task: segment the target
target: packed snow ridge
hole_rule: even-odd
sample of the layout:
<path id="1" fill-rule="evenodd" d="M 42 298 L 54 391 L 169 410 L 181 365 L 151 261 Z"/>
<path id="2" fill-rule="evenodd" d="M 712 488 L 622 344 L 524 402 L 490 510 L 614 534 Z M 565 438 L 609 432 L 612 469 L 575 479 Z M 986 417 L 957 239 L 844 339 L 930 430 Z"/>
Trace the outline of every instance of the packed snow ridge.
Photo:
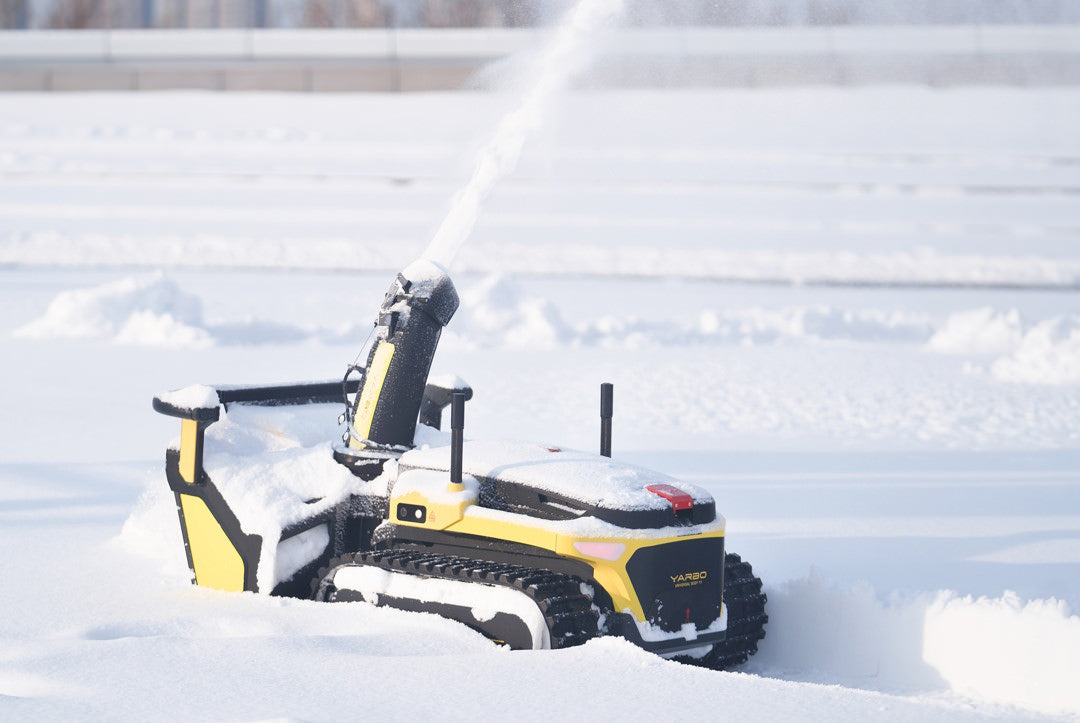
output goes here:
<path id="1" fill-rule="evenodd" d="M 123 278 L 114 282 L 95 287 L 61 292 L 51 301 L 44 315 L 14 331 L 16 337 L 32 339 L 67 338 L 95 338 L 112 339 L 119 343 L 172 347 L 204 347 L 213 344 L 213 338 L 203 326 L 201 302 L 197 297 L 185 292 L 160 272 L 152 275 Z"/>
<path id="2" fill-rule="evenodd" d="M 1041 321 L 1033 325 L 1025 325 L 1016 309 L 1003 312 L 984 307 L 950 315 L 944 325 L 932 336 L 927 345 L 932 350 L 948 354 L 971 355 L 1000 355 L 988 368 L 992 376 L 1000 381 L 1039 384 L 1080 384 L 1080 316 L 1064 315 Z M 973 366 L 971 371 L 982 372 L 983 367 Z"/>
<path id="3" fill-rule="evenodd" d="M 974 699 L 1022 707 L 1050 714 L 1080 714 L 1080 692 L 1073 680 L 1080 665 L 1080 617 L 1073 615 L 1065 602 L 1053 599 L 1025 601 L 1010 591 L 997 598 L 961 596 L 949 591 L 883 597 L 866 584 L 842 587 L 814 575 L 767 588 L 770 620 L 767 637 L 745 670 L 766 675 L 785 670 L 785 677 L 911 694 L 946 690 Z"/>
<path id="4" fill-rule="evenodd" d="M 458 348 L 549 349 L 576 347 L 638 348 L 663 344 L 697 345 L 718 344 L 742 345 L 808 343 L 836 341 L 920 344 L 932 352 L 973 357 L 968 369 L 973 374 L 987 373 L 1002 382 L 1059 385 L 1080 383 L 1080 317 L 1064 315 L 1029 323 L 1015 309 L 1001 310 L 985 307 L 954 313 L 939 321 L 924 313 L 816 306 L 787 308 L 706 309 L 673 322 L 646 321 L 630 316 L 605 316 L 570 324 L 548 299 L 526 297 L 511 276 L 491 275 L 463 292 L 461 307 L 445 334 L 445 344 Z M 98 286 L 59 292 L 42 315 L 13 332 L 18 339 L 72 338 L 103 339 L 122 344 L 178 348 L 202 348 L 215 345 L 299 343 L 310 340 L 354 345 L 368 327 L 349 322 L 333 327 L 303 327 L 258 320 L 208 322 L 203 318 L 201 301 L 160 272 L 148 275 L 128 277 Z"/>
<path id="5" fill-rule="evenodd" d="M 94 287 L 69 290 L 58 293 L 41 316 L 12 331 L 16 338 L 40 340 L 70 338 L 107 340 L 118 344 L 151 347 L 200 349 L 222 344 L 290 343 L 303 341 L 318 334 L 307 330 L 270 321 L 247 320 L 217 323 L 205 321 L 200 298 L 183 290 L 161 271 L 148 274 L 127 277 Z M 329 330 L 326 335 L 336 339 L 336 334 Z"/>

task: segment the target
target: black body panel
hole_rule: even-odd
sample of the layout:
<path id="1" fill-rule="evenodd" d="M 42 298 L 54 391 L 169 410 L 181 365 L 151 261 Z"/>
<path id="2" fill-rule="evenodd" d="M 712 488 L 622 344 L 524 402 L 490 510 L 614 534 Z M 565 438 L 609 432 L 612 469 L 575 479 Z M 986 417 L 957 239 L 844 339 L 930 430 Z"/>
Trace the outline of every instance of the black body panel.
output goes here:
<path id="1" fill-rule="evenodd" d="M 464 394 L 466 402 L 473 397 L 473 391 L 471 387 L 467 386 L 448 388 L 434 384 L 428 383 L 425 388 L 419 414 L 419 422 L 432 428 L 441 430 L 442 410 L 451 404 L 453 392 L 460 392 Z"/>
<path id="2" fill-rule="evenodd" d="M 646 650 L 655 654 L 668 656 L 708 645 L 715 645 L 724 641 L 727 637 L 727 630 L 702 634 L 691 640 L 683 638 L 655 641 L 647 641 L 642 638 L 633 617 L 627 613 L 609 614 L 607 629 L 609 633 L 618 635 Z"/>
<path id="3" fill-rule="evenodd" d="M 627 571 L 648 621 L 666 631 L 675 632 L 686 623 L 692 623 L 699 628 L 706 628 L 720 616 L 723 590 L 724 550 L 724 538 L 691 539 L 638 549 L 627 563 Z"/>
<path id="4" fill-rule="evenodd" d="M 481 505 L 543 519 L 562 520 L 590 516 L 626 529 L 652 529 L 674 526 L 687 526 L 710 523 L 715 520 L 715 502 L 711 500 L 696 502 L 688 514 L 676 514 L 673 508 L 632 510 L 612 508 L 589 504 L 571 497 L 537 489 L 526 484 L 498 479 L 483 478 L 481 482 Z"/>

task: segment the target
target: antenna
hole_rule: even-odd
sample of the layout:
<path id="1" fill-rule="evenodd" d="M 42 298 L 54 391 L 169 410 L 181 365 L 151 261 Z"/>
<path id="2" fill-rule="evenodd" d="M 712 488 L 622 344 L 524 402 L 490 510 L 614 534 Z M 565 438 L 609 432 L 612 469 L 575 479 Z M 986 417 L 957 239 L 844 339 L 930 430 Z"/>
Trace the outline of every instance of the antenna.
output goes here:
<path id="1" fill-rule="evenodd" d="M 613 383 L 601 383 L 601 408 L 600 412 L 601 420 L 601 430 L 600 455 L 611 458 L 612 430 L 613 402 Z"/>
<path id="2" fill-rule="evenodd" d="M 452 435 L 451 446 L 450 481 L 451 485 L 462 485 L 462 477 L 463 435 L 465 403 L 465 393 L 455 391 L 452 395 L 451 420 L 451 429 Z"/>

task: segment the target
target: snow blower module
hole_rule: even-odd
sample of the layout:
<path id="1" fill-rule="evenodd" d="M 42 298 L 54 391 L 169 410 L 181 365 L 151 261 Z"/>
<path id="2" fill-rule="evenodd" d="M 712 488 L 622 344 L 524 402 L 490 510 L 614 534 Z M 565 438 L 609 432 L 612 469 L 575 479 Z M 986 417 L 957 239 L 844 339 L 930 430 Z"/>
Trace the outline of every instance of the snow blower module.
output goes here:
<path id="1" fill-rule="evenodd" d="M 154 398 L 156 411 L 181 419 L 181 439 L 166 451 L 166 477 L 175 497 L 193 583 L 223 590 L 260 592 L 332 602 L 359 601 L 445 616 L 515 649 L 563 648 L 603 635 L 618 635 L 660 655 L 719 669 L 743 663 L 765 635 L 765 595 L 749 564 L 725 549 L 725 522 L 707 491 L 662 474 L 611 460 L 612 386 L 602 384 L 600 455 L 541 445 L 463 440 L 464 406 L 473 391 L 457 377 L 428 377 L 438 340 L 460 304 L 453 283 L 441 267 L 421 259 L 398 274 L 380 307 L 365 364 L 350 366 L 344 381 L 259 387 L 189 387 Z M 450 434 L 441 431 L 445 408 L 450 407 Z"/>

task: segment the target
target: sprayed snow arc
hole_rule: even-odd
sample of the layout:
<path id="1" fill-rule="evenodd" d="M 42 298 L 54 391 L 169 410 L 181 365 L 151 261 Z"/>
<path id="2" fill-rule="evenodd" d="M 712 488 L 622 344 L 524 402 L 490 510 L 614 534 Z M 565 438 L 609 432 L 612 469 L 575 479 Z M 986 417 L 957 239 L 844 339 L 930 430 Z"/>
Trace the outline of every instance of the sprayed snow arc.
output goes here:
<path id="1" fill-rule="evenodd" d="M 501 120 L 492 137 L 480 150 L 471 178 L 452 200 L 451 207 L 422 256 L 449 268 L 476 223 L 483 203 L 500 179 L 515 170 L 529 135 L 540 127 L 555 98 L 586 67 L 595 48 L 597 33 L 621 12 L 624 0 L 580 0 L 563 20 L 553 37 L 530 64 L 531 76 L 521 80 L 528 89 L 517 108 Z"/>

